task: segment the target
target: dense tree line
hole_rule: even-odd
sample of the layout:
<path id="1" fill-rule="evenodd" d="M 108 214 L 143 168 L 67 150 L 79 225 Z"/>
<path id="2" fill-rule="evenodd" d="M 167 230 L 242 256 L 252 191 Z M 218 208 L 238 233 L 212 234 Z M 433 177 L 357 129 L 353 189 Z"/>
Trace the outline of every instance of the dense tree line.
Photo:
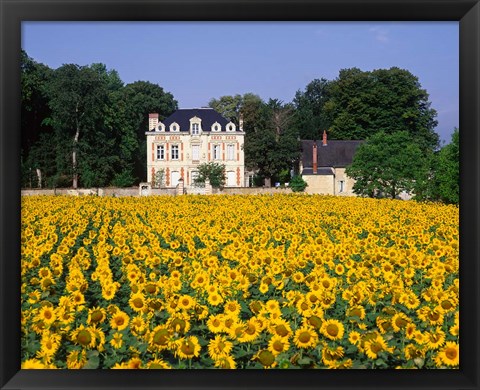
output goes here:
<path id="1" fill-rule="evenodd" d="M 325 129 L 330 139 L 345 140 L 354 139 L 366 140 L 359 150 L 348 173 L 357 180 L 355 191 L 362 196 L 397 196 L 402 191 L 413 191 L 419 199 L 458 203 L 458 129 L 454 134 L 451 143 L 440 148 L 436 127 L 436 111 L 432 109 L 428 94 L 421 86 L 417 78 L 408 71 L 395 68 L 364 71 L 356 68 L 342 69 L 335 80 L 315 79 L 302 90 L 297 91 L 292 101 L 286 103 L 274 98 L 265 101 L 253 93 L 239 94 L 210 99 L 209 105 L 246 131 L 244 148 L 246 167 L 257 172 L 258 184 L 270 185 L 272 181 L 289 182 L 292 173 L 297 174 L 301 156 L 300 139 L 320 139 Z M 178 109 L 177 100 L 160 86 L 146 81 L 139 81 L 125 85 L 115 70 L 108 70 L 104 64 L 83 65 L 67 64 L 53 70 L 22 53 L 22 185 L 26 187 L 93 186 L 130 186 L 146 179 L 146 141 L 144 133 L 148 122 L 148 112 L 160 112 L 160 121 Z"/>
<path id="2" fill-rule="evenodd" d="M 146 142 L 144 133 L 148 123 L 148 113 L 161 112 L 160 121 L 175 111 L 179 106 L 171 94 L 166 92 L 159 86 L 146 81 L 139 81 L 125 85 L 115 70 L 108 70 L 104 64 L 93 64 L 89 66 L 66 64 L 54 70 L 39 64 L 22 51 L 21 67 L 22 105 L 22 149 L 21 153 L 22 185 L 26 187 L 55 187 L 128 186 L 137 183 L 146 176 Z"/>

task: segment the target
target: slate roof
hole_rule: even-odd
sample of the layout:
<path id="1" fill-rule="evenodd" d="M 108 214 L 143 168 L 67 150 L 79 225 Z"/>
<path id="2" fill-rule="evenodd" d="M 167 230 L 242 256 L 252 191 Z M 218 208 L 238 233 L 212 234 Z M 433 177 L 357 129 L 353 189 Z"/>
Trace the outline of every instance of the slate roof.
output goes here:
<path id="1" fill-rule="evenodd" d="M 169 133 L 169 126 L 175 122 L 179 124 L 180 128 L 180 132 L 186 132 L 190 130 L 190 119 L 196 116 L 202 120 L 201 125 L 203 131 L 211 131 L 211 126 L 217 121 L 222 127 L 221 131 L 226 132 L 226 124 L 230 122 L 229 120 L 224 117 L 212 108 L 195 108 L 193 109 L 179 109 L 163 121 L 162 122 L 165 126 L 165 131 Z"/>
<path id="2" fill-rule="evenodd" d="M 318 175 L 321 167 L 345 167 L 351 164 L 356 150 L 364 141 L 360 140 L 328 140 L 326 146 L 322 145 L 322 140 L 317 141 L 317 157 Z M 313 166 L 313 145 L 315 141 L 311 140 L 301 140 L 302 154 L 302 163 L 304 168 L 312 168 Z M 306 174 L 312 174 L 311 169 L 310 169 L 310 173 L 307 173 L 307 169 L 303 169 Z"/>
<path id="3" fill-rule="evenodd" d="M 333 168 L 329 168 L 321 167 L 322 168 L 317 168 L 317 175 L 333 175 L 334 173 L 332 169 Z M 308 168 L 304 168 L 302 172 L 302 175 L 312 175 L 313 173 L 313 168 L 311 167 L 306 167 Z"/>

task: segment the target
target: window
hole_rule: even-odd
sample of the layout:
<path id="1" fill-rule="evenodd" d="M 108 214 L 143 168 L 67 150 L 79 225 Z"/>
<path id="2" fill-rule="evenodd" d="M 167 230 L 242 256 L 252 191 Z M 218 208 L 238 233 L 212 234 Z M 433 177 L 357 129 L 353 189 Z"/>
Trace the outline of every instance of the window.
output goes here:
<path id="1" fill-rule="evenodd" d="M 192 126 L 192 134 L 194 135 L 198 135 L 200 131 L 199 128 L 199 124 L 197 123 L 193 123 Z"/>
<path id="2" fill-rule="evenodd" d="M 199 145 L 193 145 L 192 148 L 192 160 L 194 161 L 198 161 L 200 159 L 199 154 L 200 156 L 199 150 L 200 152 L 200 149 Z"/>
<path id="3" fill-rule="evenodd" d="M 164 160 L 165 158 L 165 149 L 164 145 L 157 145 L 156 150 L 156 156 L 157 160 Z"/>
<path id="4" fill-rule="evenodd" d="M 171 124 L 170 127 L 170 131 L 173 132 L 177 132 L 179 131 L 179 127 L 177 123 L 175 122 Z"/>
<path id="5" fill-rule="evenodd" d="M 234 160 L 235 158 L 234 154 L 235 150 L 235 145 L 227 145 L 227 159 L 230 160 Z"/>
<path id="6" fill-rule="evenodd" d="M 339 183 L 339 192 L 344 192 L 344 180 L 340 180 Z"/>
<path id="7" fill-rule="evenodd" d="M 213 159 L 220 159 L 220 145 L 213 145 Z"/>
<path id="8" fill-rule="evenodd" d="M 177 145 L 172 145 L 171 152 L 171 156 L 172 160 L 178 160 L 179 158 L 179 146 Z"/>

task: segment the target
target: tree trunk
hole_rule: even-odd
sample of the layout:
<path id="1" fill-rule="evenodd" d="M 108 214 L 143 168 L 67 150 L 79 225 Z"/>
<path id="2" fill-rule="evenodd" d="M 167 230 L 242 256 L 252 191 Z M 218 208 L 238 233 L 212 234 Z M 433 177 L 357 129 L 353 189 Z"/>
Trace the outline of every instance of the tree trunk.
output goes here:
<path id="1" fill-rule="evenodd" d="M 396 197 L 396 188 L 394 183 L 391 188 L 391 195 L 392 199 L 395 199 Z"/>
<path id="2" fill-rule="evenodd" d="M 72 185 L 74 189 L 77 189 L 78 185 L 77 161 L 77 157 L 76 152 L 80 131 L 80 129 L 78 123 L 78 119 L 77 121 L 76 132 L 74 138 L 74 142 L 72 154 L 72 158 L 73 176 L 73 181 Z"/>
<path id="3" fill-rule="evenodd" d="M 42 176 L 41 171 L 38 167 L 36 170 L 38 181 L 38 188 L 42 188 Z"/>

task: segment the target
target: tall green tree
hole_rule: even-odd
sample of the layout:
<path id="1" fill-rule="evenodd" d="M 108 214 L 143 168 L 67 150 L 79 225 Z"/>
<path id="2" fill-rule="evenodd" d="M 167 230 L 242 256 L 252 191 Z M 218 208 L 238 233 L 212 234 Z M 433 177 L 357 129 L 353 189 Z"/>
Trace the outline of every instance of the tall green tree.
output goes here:
<path id="1" fill-rule="evenodd" d="M 114 109 L 116 120 L 116 128 L 123 134 L 122 139 L 122 143 L 117 146 L 123 163 L 122 175 L 133 177 L 135 182 L 146 181 L 146 141 L 145 132 L 148 131 L 148 113 L 159 113 L 159 120 L 161 121 L 173 113 L 178 107 L 178 103 L 170 92 L 165 92 L 163 88 L 156 84 L 145 81 L 136 81 L 136 82 L 128 84 L 117 93 L 114 99 Z M 123 180 L 122 177 L 117 177 L 117 180 Z"/>
<path id="2" fill-rule="evenodd" d="M 228 95 L 222 96 L 218 99 L 213 98 L 209 101 L 208 106 L 214 109 L 223 116 L 234 123 L 238 126 L 239 124 L 239 114 L 243 101 L 243 97 L 239 94 L 234 95 Z"/>
<path id="3" fill-rule="evenodd" d="M 112 129 L 104 122 L 108 117 L 109 93 L 107 79 L 98 66 L 89 67 L 72 64 L 66 64 L 55 70 L 52 80 L 48 87 L 49 105 L 52 112 L 49 122 L 55 130 L 55 141 L 66 146 L 71 158 L 68 164 L 61 155 L 57 155 L 57 174 L 71 174 L 73 189 L 80 185 L 79 178 L 81 174 L 81 184 L 87 186 L 106 184 L 113 171 L 113 167 L 117 159 L 111 149 L 113 143 L 112 136 Z"/>
<path id="4" fill-rule="evenodd" d="M 459 203 L 460 160 L 459 145 L 459 129 L 455 128 L 451 138 L 451 142 L 443 147 L 438 154 L 436 175 L 436 179 L 438 186 L 438 193 L 439 197 L 443 202 L 457 204 Z"/>
<path id="5" fill-rule="evenodd" d="M 354 157 L 351 165 L 346 168 L 347 175 L 356 180 L 353 189 L 356 194 L 372 197 L 377 196 L 387 196 L 395 199 L 403 191 L 414 193 L 418 179 L 424 176 L 427 168 L 423 153 L 416 141 L 412 140 L 411 135 L 405 131 L 401 131 L 390 134 L 381 131 L 372 136 L 363 144 L 359 146 Z"/>
<path id="6" fill-rule="evenodd" d="M 294 110 L 293 112 L 292 125 L 298 133 L 301 139 L 305 139 L 316 140 L 321 138 L 324 130 L 327 130 L 330 126 L 330 120 L 327 115 L 325 109 L 325 105 L 329 98 L 329 93 L 330 81 L 323 79 L 315 79 L 308 84 L 304 91 L 297 91 L 293 100 Z"/>
<path id="7" fill-rule="evenodd" d="M 334 139 L 365 139 L 381 131 L 391 134 L 401 131 L 405 131 L 409 133 L 412 139 L 416 141 L 422 150 L 434 150 L 438 145 L 439 139 L 433 128 L 437 125 L 436 116 L 436 111 L 432 109 L 428 94 L 425 89 L 421 88 L 418 78 L 406 70 L 395 67 L 388 69 L 382 69 L 366 72 L 356 68 L 341 70 L 337 79 L 333 80 L 329 86 L 329 97 L 325 105 L 325 111 L 331 123 L 330 136 Z"/>
<path id="8" fill-rule="evenodd" d="M 47 162 L 45 158 L 48 154 L 46 155 L 31 153 L 32 148 L 41 141 L 42 134 L 49 134 L 48 138 L 51 140 L 53 131 L 52 127 L 47 125 L 44 120 L 52 114 L 48 105 L 47 86 L 51 79 L 53 70 L 46 66 L 37 62 L 28 56 L 26 52 L 22 49 L 21 54 L 21 127 L 22 131 L 21 142 L 21 154 L 22 186 L 43 186 L 45 179 L 45 167 L 50 167 L 54 163 L 54 159 Z"/>
<path id="9" fill-rule="evenodd" d="M 292 105 L 284 103 L 276 99 L 270 99 L 268 103 L 253 101 L 247 106 L 249 110 L 244 123 L 246 133 L 244 146 L 245 154 L 245 162 L 248 168 L 257 170 L 259 174 L 265 178 L 265 186 L 271 186 L 271 178 L 283 170 L 290 170 L 298 159 L 299 155 L 298 135 L 294 129 L 290 126 L 291 114 L 293 110 Z"/>

